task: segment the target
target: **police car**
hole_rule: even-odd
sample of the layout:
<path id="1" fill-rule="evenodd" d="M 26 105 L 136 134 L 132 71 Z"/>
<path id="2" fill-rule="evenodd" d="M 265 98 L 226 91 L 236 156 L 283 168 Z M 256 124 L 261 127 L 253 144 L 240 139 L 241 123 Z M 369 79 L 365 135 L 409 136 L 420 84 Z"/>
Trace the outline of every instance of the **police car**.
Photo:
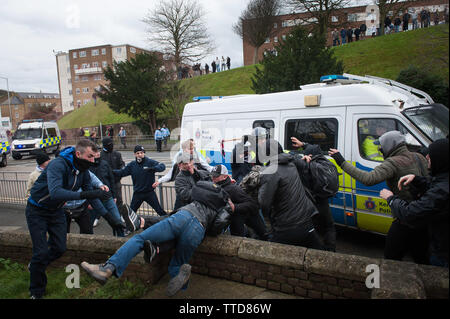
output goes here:
<path id="1" fill-rule="evenodd" d="M 7 134 L 6 129 L 2 128 L 0 128 L 0 167 L 6 167 L 7 165 L 7 157 L 10 152 L 11 147 L 10 147 Z"/>
<path id="2" fill-rule="evenodd" d="M 449 128 L 449 111 L 445 106 L 435 103 L 427 93 L 391 80 L 377 77 L 344 74 L 323 76 L 318 83 L 301 86 L 301 90 L 267 94 L 258 94 L 216 97 L 199 97 L 185 106 L 182 119 L 181 142 L 192 137 L 198 150 L 211 160 L 211 165 L 222 164 L 231 170 L 230 162 L 233 147 L 246 134 L 250 134 L 254 127 L 263 127 L 287 150 L 294 150 L 290 137 L 295 137 L 304 142 L 319 145 L 331 162 L 335 161 L 327 154 L 330 148 L 338 149 L 347 160 L 360 169 L 370 171 L 380 164 L 380 158 L 373 154 L 373 150 L 364 150 L 364 141 L 378 138 L 381 134 L 380 125 L 385 131 L 398 130 L 405 135 L 408 148 L 414 152 L 427 146 L 435 140 L 448 136 Z M 367 186 L 357 181 L 338 167 L 340 183 L 339 192 L 329 201 L 335 223 L 354 228 L 382 234 L 386 234 L 392 221 L 391 211 L 386 202 L 378 196 L 381 189 L 387 187 L 384 182 L 373 186 Z"/>
<path id="3" fill-rule="evenodd" d="M 35 155 L 37 151 L 43 151 L 47 153 L 55 153 L 60 148 L 61 142 L 61 136 L 59 128 L 56 122 L 45 122 L 42 120 L 24 120 L 19 125 L 13 136 L 12 147 L 12 157 L 17 160 L 21 159 L 24 156 Z"/>

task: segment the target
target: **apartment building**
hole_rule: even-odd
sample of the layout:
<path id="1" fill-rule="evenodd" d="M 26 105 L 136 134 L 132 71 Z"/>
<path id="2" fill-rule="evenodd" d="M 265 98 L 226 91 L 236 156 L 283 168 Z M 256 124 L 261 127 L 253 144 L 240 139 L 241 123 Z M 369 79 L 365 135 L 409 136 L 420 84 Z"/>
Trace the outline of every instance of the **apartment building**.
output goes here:
<path id="1" fill-rule="evenodd" d="M 334 12 L 329 21 L 329 28 L 327 34 L 327 45 L 331 47 L 332 43 L 331 33 L 336 27 L 339 31 L 342 27 L 349 28 L 356 28 L 365 23 L 368 31 L 374 25 L 377 29 L 380 25 L 380 14 L 378 5 L 367 5 L 365 6 L 359 6 L 343 8 Z M 286 38 L 294 26 L 303 25 L 307 27 L 315 20 L 307 13 L 294 13 L 278 16 L 273 26 L 275 30 L 275 35 L 270 38 L 267 38 L 265 43 L 259 48 L 258 53 L 257 62 L 262 61 L 265 51 L 275 51 L 275 48 L 279 41 Z M 419 12 L 424 8 L 430 12 L 434 12 L 438 10 L 440 18 L 443 22 L 445 10 L 448 10 L 449 0 L 419 0 L 417 1 L 410 1 L 406 8 L 410 12 L 414 11 Z M 249 44 L 245 37 L 243 40 L 243 47 L 244 65 L 249 65 L 253 64 L 253 60 L 255 48 Z M 390 11 L 388 14 L 392 19 L 395 11 Z M 399 11 L 399 16 L 402 16 L 403 12 Z M 403 3 L 397 3 L 397 6 L 403 5 Z"/>
<path id="2" fill-rule="evenodd" d="M 107 82 L 104 77 L 103 70 L 109 65 L 113 65 L 113 61 L 119 63 L 130 59 L 143 52 L 152 53 L 150 51 L 126 44 L 113 46 L 114 45 L 107 45 L 95 46 L 91 47 L 72 49 L 67 52 L 60 52 L 56 53 L 56 59 L 58 74 L 58 80 L 61 99 L 62 112 L 66 113 L 88 103 L 93 99 L 93 95 L 100 87 L 100 85 L 105 85 Z M 162 58 L 162 54 L 158 53 Z"/>
<path id="3" fill-rule="evenodd" d="M 46 107 L 55 106 L 54 112 L 58 113 L 62 113 L 61 100 L 59 93 L 45 93 L 15 92 L 10 92 L 10 103 L 8 99 L 7 99 L 0 103 L 1 112 L 0 113 L 3 117 L 7 117 L 11 118 L 12 128 L 16 128 L 19 123 L 23 120 L 26 114 L 30 111 L 32 107 L 37 105 Z"/>

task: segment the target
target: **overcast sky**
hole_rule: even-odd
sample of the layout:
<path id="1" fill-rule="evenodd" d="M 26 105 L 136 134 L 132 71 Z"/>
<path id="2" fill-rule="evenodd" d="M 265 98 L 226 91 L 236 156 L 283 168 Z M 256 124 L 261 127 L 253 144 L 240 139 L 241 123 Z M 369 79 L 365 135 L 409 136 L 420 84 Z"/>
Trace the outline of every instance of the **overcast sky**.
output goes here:
<path id="1" fill-rule="evenodd" d="M 0 14 L 0 37 L 1 41 L 0 60 L 0 77 L 8 77 L 10 90 L 20 92 L 43 92 L 54 93 L 58 92 L 56 60 L 53 50 L 66 52 L 71 49 L 107 44 L 115 45 L 128 44 L 147 49 L 152 49 L 146 39 L 146 25 L 141 21 L 151 8 L 152 10 L 158 1 L 128 0 L 124 1 L 88 0 L 2 0 Z M 209 32 L 215 39 L 217 48 L 216 52 L 204 61 L 209 63 L 217 56 L 230 56 L 232 67 L 243 66 L 242 40 L 232 31 L 232 27 L 247 4 L 249 0 L 198 0 L 206 13 L 206 20 Z M 6 89 L 6 81 L 0 78 L 0 89 Z"/>

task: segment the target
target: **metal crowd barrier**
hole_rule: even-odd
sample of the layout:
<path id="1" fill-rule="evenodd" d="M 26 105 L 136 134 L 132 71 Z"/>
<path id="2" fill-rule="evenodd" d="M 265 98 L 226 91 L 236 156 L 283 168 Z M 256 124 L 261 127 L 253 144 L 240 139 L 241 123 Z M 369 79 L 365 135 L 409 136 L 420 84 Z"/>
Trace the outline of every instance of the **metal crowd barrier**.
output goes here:
<path id="1" fill-rule="evenodd" d="M 17 172 L 0 172 L 0 204 L 26 205 L 27 200 L 26 191 L 27 180 L 29 173 Z M 171 212 L 173 209 L 176 197 L 174 184 L 170 185 L 159 185 L 155 190 L 157 196 L 161 206 L 166 212 Z M 133 186 L 130 184 L 122 184 L 122 196 L 123 202 L 130 205 L 133 193 Z M 144 216 L 157 215 L 155 211 L 151 206 L 144 202 L 141 206 L 137 213 Z"/>

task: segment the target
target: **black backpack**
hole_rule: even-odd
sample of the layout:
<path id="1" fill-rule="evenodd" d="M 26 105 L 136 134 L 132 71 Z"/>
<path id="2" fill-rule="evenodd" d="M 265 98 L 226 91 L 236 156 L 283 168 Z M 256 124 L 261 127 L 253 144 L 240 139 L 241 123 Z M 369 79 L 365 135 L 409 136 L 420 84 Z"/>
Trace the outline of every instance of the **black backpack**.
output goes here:
<path id="1" fill-rule="evenodd" d="M 326 198 L 333 197 L 337 192 L 339 188 L 339 175 L 336 166 L 331 162 L 322 154 L 318 154 L 313 156 L 309 164 L 311 177 L 311 191 L 314 196 L 321 198 Z"/>
<path id="2" fill-rule="evenodd" d="M 208 181 L 198 181 L 193 188 L 191 194 L 192 200 L 199 202 L 214 210 L 218 210 L 224 207 L 228 202 L 229 194 L 218 185 L 212 182 Z"/>

